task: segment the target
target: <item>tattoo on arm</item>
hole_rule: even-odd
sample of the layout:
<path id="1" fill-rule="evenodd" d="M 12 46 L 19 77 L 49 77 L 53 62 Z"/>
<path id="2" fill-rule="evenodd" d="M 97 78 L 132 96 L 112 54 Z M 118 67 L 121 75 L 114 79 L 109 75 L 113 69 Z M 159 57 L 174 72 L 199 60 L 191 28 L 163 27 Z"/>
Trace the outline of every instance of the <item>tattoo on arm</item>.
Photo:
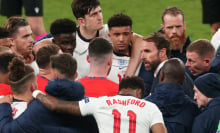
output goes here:
<path id="1" fill-rule="evenodd" d="M 67 113 L 73 115 L 81 116 L 81 111 L 80 113 L 79 105 L 78 101 L 66 101 L 60 100 L 52 96 L 48 95 L 38 94 L 37 96 L 37 100 L 38 100 L 47 108 L 52 111 L 58 112 L 61 113 Z"/>

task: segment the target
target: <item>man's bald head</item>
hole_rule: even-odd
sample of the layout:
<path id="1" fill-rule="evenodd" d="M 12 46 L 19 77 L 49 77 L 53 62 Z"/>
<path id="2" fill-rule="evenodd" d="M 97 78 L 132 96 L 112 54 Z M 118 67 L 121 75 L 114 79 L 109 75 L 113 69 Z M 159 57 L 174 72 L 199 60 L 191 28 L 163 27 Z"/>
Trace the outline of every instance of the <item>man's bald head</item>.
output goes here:
<path id="1" fill-rule="evenodd" d="M 176 58 L 172 58 L 168 60 L 167 60 L 161 70 L 160 77 L 160 83 L 172 83 L 183 84 L 185 77 L 185 68 L 184 64 L 180 59 Z"/>

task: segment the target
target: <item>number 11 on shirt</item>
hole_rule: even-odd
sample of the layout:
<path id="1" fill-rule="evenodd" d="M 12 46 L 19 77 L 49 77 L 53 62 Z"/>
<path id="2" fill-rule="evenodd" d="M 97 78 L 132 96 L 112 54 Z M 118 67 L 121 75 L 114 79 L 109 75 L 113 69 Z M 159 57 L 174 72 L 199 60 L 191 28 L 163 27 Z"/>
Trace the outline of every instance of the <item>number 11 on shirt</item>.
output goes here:
<path id="1" fill-rule="evenodd" d="M 136 129 L 136 115 L 132 110 L 128 110 L 127 115 L 129 118 L 129 133 L 135 133 Z M 121 119 L 120 120 L 121 116 L 121 113 L 116 109 L 115 108 L 112 112 L 112 113 L 114 116 L 114 125 L 113 129 L 114 127 L 114 132 L 112 133 L 120 133 L 120 129 Z"/>

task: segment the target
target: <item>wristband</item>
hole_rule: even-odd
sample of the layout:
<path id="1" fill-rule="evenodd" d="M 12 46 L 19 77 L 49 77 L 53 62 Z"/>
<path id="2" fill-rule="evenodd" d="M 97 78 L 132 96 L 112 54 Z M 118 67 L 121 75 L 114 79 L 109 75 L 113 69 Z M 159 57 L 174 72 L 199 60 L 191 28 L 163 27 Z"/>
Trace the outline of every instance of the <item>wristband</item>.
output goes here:
<path id="1" fill-rule="evenodd" d="M 45 95 L 46 95 L 46 94 L 39 90 L 34 90 L 32 94 L 32 95 L 36 100 L 36 98 L 39 93 Z"/>

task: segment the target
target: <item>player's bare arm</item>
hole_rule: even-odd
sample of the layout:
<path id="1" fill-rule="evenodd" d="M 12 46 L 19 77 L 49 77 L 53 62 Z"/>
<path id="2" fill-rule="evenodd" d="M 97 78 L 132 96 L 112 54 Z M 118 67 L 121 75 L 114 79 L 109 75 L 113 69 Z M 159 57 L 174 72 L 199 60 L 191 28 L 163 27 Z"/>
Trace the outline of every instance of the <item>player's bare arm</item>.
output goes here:
<path id="1" fill-rule="evenodd" d="M 167 133 L 166 126 L 165 128 L 164 124 L 160 123 L 157 123 L 155 124 L 151 127 L 152 133 Z"/>
<path id="2" fill-rule="evenodd" d="M 132 48 L 131 55 L 128 67 L 126 71 L 126 76 L 133 76 L 135 73 L 137 69 L 139 64 L 140 64 L 141 59 L 140 58 L 140 43 L 138 43 L 142 40 L 142 36 L 138 34 L 134 33 L 133 32 L 132 41 Z"/>
<path id="3" fill-rule="evenodd" d="M 48 95 L 46 95 L 39 93 L 36 98 L 38 100 L 47 108 L 52 111 L 63 113 L 67 113 L 73 115 L 81 116 L 81 112 L 80 111 L 78 102 L 74 101 L 66 101 L 60 100 L 52 96 Z"/>

